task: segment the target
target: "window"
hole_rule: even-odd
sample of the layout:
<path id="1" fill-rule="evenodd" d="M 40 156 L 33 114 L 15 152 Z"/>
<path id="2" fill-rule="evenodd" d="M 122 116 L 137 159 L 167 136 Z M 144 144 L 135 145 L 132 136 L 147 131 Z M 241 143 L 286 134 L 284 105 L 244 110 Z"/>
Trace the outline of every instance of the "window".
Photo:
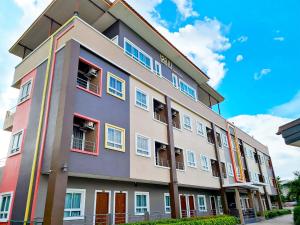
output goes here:
<path id="1" fill-rule="evenodd" d="M 205 195 L 199 195 L 197 196 L 198 202 L 198 207 L 200 212 L 206 212 L 207 210 L 206 199 Z"/>
<path id="2" fill-rule="evenodd" d="M 15 154 L 19 152 L 21 148 L 23 136 L 23 131 L 24 130 L 20 131 L 12 135 L 10 146 L 9 154 L 11 155 Z"/>
<path id="3" fill-rule="evenodd" d="M 221 134 L 222 138 L 222 142 L 224 147 L 228 148 L 229 147 L 228 142 L 227 135 L 223 133 Z"/>
<path id="4" fill-rule="evenodd" d="M 155 74 L 159 76 L 162 76 L 161 65 L 159 62 L 155 61 L 154 70 Z"/>
<path id="5" fill-rule="evenodd" d="M 207 156 L 201 155 L 201 166 L 202 170 L 209 171 L 209 158 Z"/>
<path id="6" fill-rule="evenodd" d="M 147 212 L 150 212 L 149 199 L 149 193 L 147 192 L 135 192 L 135 215 L 144 215 L 146 211 Z"/>
<path id="7" fill-rule="evenodd" d="M 144 136 L 137 134 L 136 137 L 136 153 L 139 155 L 146 156 L 150 156 L 150 139 Z"/>
<path id="8" fill-rule="evenodd" d="M 172 73 L 172 83 L 175 88 L 178 88 L 178 78 L 176 74 Z"/>
<path id="9" fill-rule="evenodd" d="M 216 134 L 217 144 L 219 148 L 222 148 L 222 142 L 220 133 L 216 132 Z"/>
<path id="10" fill-rule="evenodd" d="M 164 195 L 165 209 L 165 213 L 167 214 L 171 213 L 171 206 L 170 197 L 169 193 L 165 193 Z"/>
<path id="11" fill-rule="evenodd" d="M 179 83 L 180 91 L 191 97 L 195 100 L 196 100 L 196 90 L 186 83 L 184 81 L 180 80 Z"/>
<path id="12" fill-rule="evenodd" d="M 126 54 L 127 54 L 134 59 L 144 66 L 150 70 L 152 70 L 152 58 L 147 54 L 141 50 L 140 49 L 125 38 L 124 43 L 125 46 L 124 47 Z"/>
<path id="13" fill-rule="evenodd" d="M 149 98 L 147 94 L 139 89 L 136 89 L 136 97 L 135 102 L 136 106 L 137 106 L 143 109 L 148 110 L 149 108 Z"/>
<path id="14" fill-rule="evenodd" d="M 118 35 L 117 35 L 110 40 L 115 43 L 117 46 L 118 44 Z"/>
<path id="15" fill-rule="evenodd" d="M 1 193 L 0 196 L 0 222 L 6 222 L 8 219 L 10 211 L 11 200 L 12 198 L 12 193 Z"/>
<path id="16" fill-rule="evenodd" d="M 183 118 L 183 127 L 188 130 L 192 130 L 192 120 L 190 116 L 184 115 Z"/>
<path id="17" fill-rule="evenodd" d="M 227 178 L 227 176 L 226 167 L 224 162 L 221 162 L 221 168 L 223 173 L 223 177 L 226 178 Z"/>
<path id="18" fill-rule="evenodd" d="M 120 151 L 125 152 L 125 129 L 108 124 L 105 124 L 105 148 Z"/>
<path id="19" fill-rule="evenodd" d="M 193 151 L 189 150 L 187 150 L 187 165 L 191 167 L 196 167 L 196 162 L 195 153 Z"/>
<path id="20" fill-rule="evenodd" d="M 221 214 L 223 214 L 223 208 L 221 198 L 221 196 L 217 196 L 217 201 L 220 215 Z"/>
<path id="21" fill-rule="evenodd" d="M 214 144 L 213 130 L 210 128 L 206 127 L 206 129 L 207 139 L 209 143 Z"/>
<path id="22" fill-rule="evenodd" d="M 250 179 L 254 182 L 259 182 L 259 175 L 258 174 L 253 172 L 252 174 L 251 172 L 252 178 Z"/>
<path id="23" fill-rule="evenodd" d="M 246 149 L 246 155 L 247 155 L 249 159 L 254 159 L 254 153 L 251 149 L 247 148 Z"/>
<path id="24" fill-rule="evenodd" d="M 125 100 L 125 84 L 126 84 L 125 80 L 122 79 L 113 74 L 108 72 L 107 77 L 107 92 L 112 95 L 123 100 Z"/>
<path id="25" fill-rule="evenodd" d="M 234 176 L 233 167 L 231 163 L 227 163 L 227 165 L 228 175 L 232 177 Z"/>
<path id="26" fill-rule="evenodd" d="M 89 118 L 76 113 L 74 116 L 73 123 L 73 130 L 71 146 L 71 150 L 77 152 L 90 154 L 94 155 L 98 155 L 99 151 L 99 134 L 100 126 L 99 128 L 100 121 Z"/>
<path id="27" fill-rule="evenodd" d="M 28 81 L 21 86 L 20 94 L 19 97 L 18 102 L 19 104 L 27 100 L 28 98 L 29 100 L 31 90 L 32 82 L 32 80 L 30 80 Z"/>
<path id="28" fill-rule="evenodd" d="M 211 159 L 210 162 L 211 160 L 211 165 L 212 175 L 215 177 L 220 177 L 220 174 L 218 162 L 215 160 Z"/>
<path id="29" fill-rule="evenodd" d="M 199 122 L 197 122 L 196 125 L 196 133 L 199 135 L 204 136 L 204 133 L 203 124 Z"/>
<path id="30" fill-rule="evenodd" d="M 67 189 L 65 200 L 64 217 L 65 220 L 81 219 L 84 217 L 85 197 L 85 190 L 83 189 Z"/>
<path id="31" fill-rule="evenodd" d="M 101 92 L 102 74 L 102 70 L 96 65 L 83 58 L 80 58 L 79 61 L 78 65 L 77 78 L 77 86 L 78 88 L 87 92 L 91 94 L 93 94 L 97 96 L 101 96 Z"/>

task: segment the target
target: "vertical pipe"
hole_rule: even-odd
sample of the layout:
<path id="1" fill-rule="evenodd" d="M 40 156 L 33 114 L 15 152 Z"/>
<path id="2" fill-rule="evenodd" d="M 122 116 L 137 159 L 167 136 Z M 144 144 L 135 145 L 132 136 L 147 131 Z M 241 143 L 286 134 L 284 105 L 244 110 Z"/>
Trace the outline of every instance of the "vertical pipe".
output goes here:
<path id="1" fill-rule="evenodd" d="M 169 146 L 168 153 L 168 157 L 170 164 L 170 182 L 169 187 L 170 191 L 171 207 L 171 214 L 172 218 L 178 218 L 180 217 L 179 208 L 179 201 L 178 184 L 176 167 L 175 148 L 174 144 L 173 125 L 172 120 L 171 103 L 171 99 L 167 96 L 165 96 L 165 98 L 167 110 L 166 114 L 167 118 L 167 133 Z"/>

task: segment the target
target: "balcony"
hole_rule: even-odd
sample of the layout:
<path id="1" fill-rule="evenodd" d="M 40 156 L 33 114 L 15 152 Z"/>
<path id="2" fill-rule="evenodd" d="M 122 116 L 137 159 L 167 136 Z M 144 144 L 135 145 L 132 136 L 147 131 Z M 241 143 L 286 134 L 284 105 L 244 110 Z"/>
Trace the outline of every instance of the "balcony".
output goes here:
<path id="1" fill-rule="evenodd" d="M 167 123 L 167 116 L 166 118 L 167 112 L 166 105 L 155 99 L 153 101 L 154 118 L 159 121 L 163 123 Z"/>
<path id="2" fill-rule="evenodd" d="M 95 142 L 87 141 L 81 138 L 76 138 L 72 137 L 72 148 L 75 149 L 83 151 L 92 153 L 96 153 L 96 144 Z"/>
<path id="3" fill-rule="evenodd" d="M 183 150 L 178 148 L 175 148 L 175 153 L 176 165 L 176 169 L 179 170 L 183 170 L 185 169 L 184 160 L 183 154 Z"/>
<path id="4" fill-rule="evenodd" d="M 155 142 L 155 158 L 156 166 L 159 166 L 168 168 L 170 167 L 170 163 L 168 159 L 168 145 L 157 142 Z"/>
<path id="5" fill-rule="evenodd" d="M 11 132 L 13 127 L 13 123 L 16 107 L 15 107 L 11 109 L 6 112 L 6 116 L 5 117 L 3 126 L 3 130 L 8 131 L 10 131 Z"/>
<path id="6" fill-rule="evenodd" d="M 180 121 L 180 116 L 178 111 L 174 109 L 171 109 L 172 117 L 172 123 L 173 127 L 178 128 L 176 129 L 180 129 L 181 128 Z"/>

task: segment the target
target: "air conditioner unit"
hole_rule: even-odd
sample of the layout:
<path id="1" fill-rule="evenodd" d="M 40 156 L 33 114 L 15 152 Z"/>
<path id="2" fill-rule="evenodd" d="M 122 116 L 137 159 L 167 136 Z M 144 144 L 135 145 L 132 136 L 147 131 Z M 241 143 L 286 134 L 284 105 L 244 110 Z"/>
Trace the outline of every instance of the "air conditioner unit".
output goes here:
<path id="1" fill-rule="evenodd" d="M 159 104 L 157 108 L 157 109 L 162 110 L 164 109 L 164 105 L 163 104 Z"/>
<path id="2" fill-rule="evenodd" d="M 160 150 L 166 150 L 167 148 L 167 146 L 165 145 L 161 145 L 160 148 Z"/>
<path id="3" fill-rule="evenodd" d="M 94 122 L 88 121 L 89 122 L 85 122 L 84 125 L 85 128 L 93 130 L 95 129 L 95 125 Z"/>
<path id="4" fill-rule="evenodd" d="M 181 155 L 181 150 L 179 149 L 175 149 L 175 154 L 179 155 L 180 153 Z"/>
<path id="5" fill-rule="evenodd" d="M 175 111 L 173 111 L 172 114 L 173 117 L 176 117 L 177 116 L 177 112 Z"/>
<path id="6" fill-rule="evenodd" d="M 94 68 L 90 68 L 87 74 L 85 74 L 89 77 L 97 77 L 98 75 L 98 70 L 97 70 Z"/>

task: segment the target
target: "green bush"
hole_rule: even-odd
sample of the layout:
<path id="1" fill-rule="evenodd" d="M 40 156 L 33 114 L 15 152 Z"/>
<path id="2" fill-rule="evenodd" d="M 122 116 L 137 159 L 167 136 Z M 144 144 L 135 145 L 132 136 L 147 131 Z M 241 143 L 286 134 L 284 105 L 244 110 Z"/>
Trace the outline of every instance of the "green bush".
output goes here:
<path id="1" fill-rule="evenodd" d="M 222 216 L 215 216 L 197 217 L 178 219 L 165 219 L 153 221 L 147 221 L 131 223 L 127 224 L 128 225 L 165 225 L 169 224 L 180 225 L 235 225 L 239 223 L 239 221 L 236 217 L 224 215 L 220 215 Z"/>
<path id="2" fill-rule="evenodd" d="M 296 225 L 300 225 L 300 206 L 298 206 L 294 208 L 294 224 Z"/>
<path id="3" fill-rule="evenodd" d="M 276 217 L 284 215 L 290 214 L 293 212 L 289 209 L 277 209 L 275 210 L 266 211 L 265 213 L 265 217 L 266 219 L 270 219 Z"/>

